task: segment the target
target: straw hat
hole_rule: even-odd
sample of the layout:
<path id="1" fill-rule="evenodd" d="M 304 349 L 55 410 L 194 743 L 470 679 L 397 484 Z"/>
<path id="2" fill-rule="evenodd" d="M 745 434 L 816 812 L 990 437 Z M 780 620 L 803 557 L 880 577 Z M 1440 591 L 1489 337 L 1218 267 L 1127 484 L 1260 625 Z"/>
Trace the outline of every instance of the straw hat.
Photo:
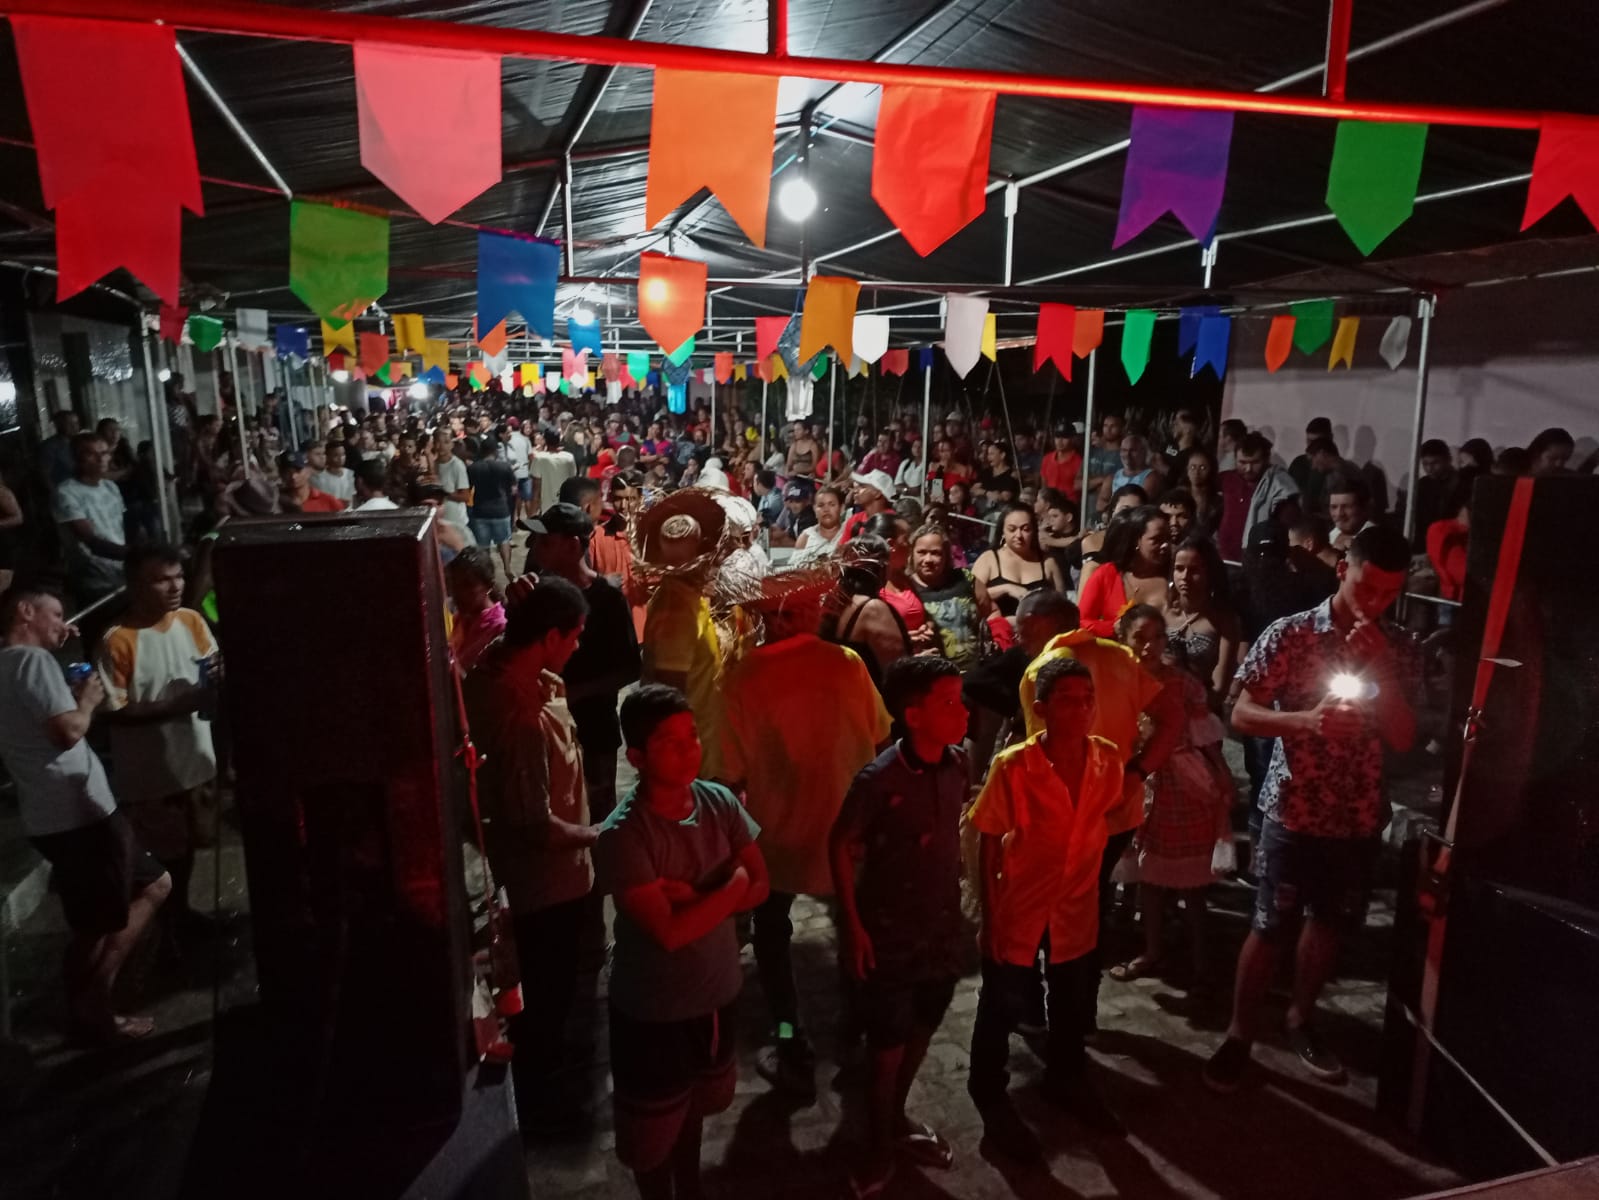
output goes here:
<path id="1" fill-rule="evenodd" d="M 676 571 L 707 558 L 718 560 L 732 549 L 724 544 L 728 531 L 727 514 L 711 492 L 698 488 L 684 488 L 668 495 L 638 515 L 634 523 L 633 538 L 635 553 L 641 566 L 658 570 Z"/>
<path id="2" fill-rule="evenodd" d="M 737 581 L 722 580 L 717 600 L 728 605 L 736 604 L 752 613 L 773 613 L 795 603 L 826 597 L 838 588 L 842 566 L 834 559 L 809 562 L 803 566 L 772 572 L 758 579 L 753 578 Z"/>

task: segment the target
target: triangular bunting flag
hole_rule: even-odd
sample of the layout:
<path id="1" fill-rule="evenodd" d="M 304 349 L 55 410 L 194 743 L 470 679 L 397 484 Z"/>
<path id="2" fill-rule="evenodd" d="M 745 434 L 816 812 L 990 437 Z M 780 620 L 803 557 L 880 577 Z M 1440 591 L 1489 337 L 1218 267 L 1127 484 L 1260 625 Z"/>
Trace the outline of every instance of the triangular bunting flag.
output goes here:
<path id="1" fill-rule="evenodd" d="M 661 255 L 646 251 L 640 255 L 638 294 L 639 319 L 646 332 L 665 350 L 677 348 L 699 331 L 704 321 L 707 268 L 706 263 Z"/>
<path id="2" fill-rule="evenodd" d="M 861 282 L 848 278 L 817 275 L 811 279 L 806 291 L 800 329 L 799 359 L 805 360 L 820 352 L 828 345 L 832 345 L 844 360 L 852 355 L 853 325 Z"/>
<path id="3" fill-rule="evenodd" d="M 430 339 L 424 339 L 420 347 L 420 353 L 424 371 L 436 367 L 442 370 L 447 370 L 449 363 L 449 344 L 447 339 Z"/>
<path id="4" fill-rule="evenodd" d="M 882 89 L 873 150 L 872 196 L 916 252 L 924 257 L 984 212 L 996 94 L 992 92 L 889 84 Z"/>
<path id="5" fill-rule="evenodd" d="M 832 359 L 827 353 L 823 352 L 814 359 L 811 366 L 811 377 L 818 381 L 827 375 L 832 365 Z"/>
<path id="6" fill-rule="evenodd" d="M 361 163 L 428 222 L 436 224 L 501 179 L 501 74 L 499 56 L 356 41 L 353 50 Z"/>
<path id="7" fill-rule="evenodd" d="M 1077 309 L 1074 325 L 1072 351 L 1075 357 L 1086 358 L 1102 344 L 1105 314 L 1103 310 L 1087 309 Z"/>
<path id="8" fill-rule="evenodd" d="M 197 314 L 188 318 L 187 326 L 189 337 L 196 350 L 207 353 L 215 349 L 222 341 L 225 330 L 221 320 Z"/>
<path id="9" fill-rule="evenodd" d="M 480 326 L 475 318 L 473 329 L 473 341 L 490 357 L 498 357 L 505 352 L 508 340 L 507 320 L 500 321 L 484 333 L 479 332 Z"/>
<path id="10" fill-rule="evenodd" d="M 380 366 L 388 360 L 390 353 L 388 336 L 380 332 L 364 332 L 359 335 L 359 354 L 358 359 L 360 367 L 369 374 L 376 372 Z"/>
<path id="11" fill-rule="evenodd" d="M 992 361 L 997 361 L 997 315 L 989 311 L 985 318 L 980 349 L 982 355 Z"/>
<path id="12" fill-rule="evenodd" d="M 401 354 L 422 353 L 427 340 L 423 315 L 414 313 L 401 313 L 392 316 L 394 337 L 397 351 Z"/>
<path id="13" fill-rule="evenodd" d="M 444 383 L 445 387 L 452 391 L 458 388 L 460 381 L 460 373 L 449 372 L 445 374 Z"/>
<path id="14" fill-rule="evenodd" d="M 787 366 L 781 355 L 774 353 L 765 361 L 767 363 L 771 381 L 790 378 Z"/>
<path id="15" fill-rule="evenodd" d="M 647 352 L 639 351 L 631 351 L 627 353 L 626 364 L 626 372 L 634 380 L 635 386 L 641 387 L 645 386 L 650 368 L 650 357 Z"/>
<path id="16" fill-rule="evenodd" d="M 1170 210 L 1197 241 L 1207 246 L 1212 239 L 1224 191 L 1234 114 L 1226 111 L 1192 110 L 1136 106 L 1133 112 L 1118 222 L 1112 247 L 1120 247 Z"/>
<path id="17" fill-rule="evenodd" d="M 264 349 L 270 342 L 269 315 L 267 309 L 251 308 L 237 308 L 235 312 L 236 334 L 239 346 L 248 350 Z"/>
<path id="18" fill-rule="evenodd" d="M 947 359 L 957 374 L 963 377 L 975 366 L 981 354 L 989 302 L 986 298 L 961 295 L 951 295 L 946 298 L 947 310 L 943 345 Z"/>
<path id="19" fill-rule="evenodd" d="M 303 360 L 311 358 L 309 332 L 305 327 L 280 325 L 274 328 L 275 352 L 279 357 L 296 357 Z"/>
<path id="20" fill-rule="evenodd" d="M 435 385 L 443 385 L 447 383 L 446 373 L 440 367 L 430 367 L 417 376 L 417 381 Z"/>
<path id="21" fill-rule="evenodd" d="M 863 314 L 854 318 L 852 344 L 854 354 L 867 364 L 876 363 L 887 349 L 890 332 L 890 318 L 885 315 Z"/>
<path id="22" fill-rule="evenodd" d="M 1070 382 L 1072 366 L 1072 347 L 1077 311 L 1074 306 L 1056 303 L 1042 303 L 1039 309 L 1033 357 L 1035 373 L 1047 362 L 1052 360 L 1064 379 Z"/>
<path id="23" fill-rule="evenodd" d="M 1524 231 L 1568 196 L 1572 197 L 1592 225 L 1599 229 L 1599 121 L 1546 116 L 1542 121 L 1521 227 Z"/>
<path id="24" fill-rule="evenodd" d="M 734 378 L 734 355 L 730 352 L 719 352 L 714 355 L 713 361 L 714 365 L 714 377 L 718 382 L 727 383 Z"/>
<path id="25" fill-rule="evenodd" d="M 1125 315 L 1121 352 L 1121 358 L 1129 383 L 1137 384 L 1145 371 L 1149 359 L 1156 314 L 1151 310 L 1129 310 Z"/>
<path id="26" fill-rule="evenodd" d="M 1384 333 L 1380 343 L 1380 355 L 1391 370 L 1397 370 L 1404 361 L 1408 351 L 1408 344 L 1413 320 L 1408 315 L 1400 315 L 1393 318 Z"/>
<path id="27" fill-rule="evenodd" d="M 597 357 L 603 354 L 602 330 L 598 318 L 594 317 L 585 323 L 569 317 L 567 323 L 568 337 L 573 348 L 586 350 Z"/>
<path id="28" fill-rule="evenodd" d="M 883 374 L 903 376 L 909 368 L 909 352 L 908 348 L 886 350 L 879 360 Z"/>
<path id="29" fill-rule="evenodd" d="M 477 243 L 477 313 L 479 321 L 492 329 L 513 312 L 519 314 L 532 332 L 548 339 L 555 336 L 554 307 L 561 254 L 559 246 L 551 242 L 521 239 L 492 233 L 479 233 Z"/>
<path id="30" fill-rule="evenodd" d="M 646 226 L 653 227 L 702 188 L 709 188 L 754 245 L 764 248 L 769 198 L 779 77 L 716 73 L 659 68 L 655 69 L 646 195 Z"/>
<path id="31" fill-rule="evenodd" d="M 667 363 L 674 367 L 680 366 L 688 362 L 695 351 L 695 336 L 690 336 L 674 350 L 666 355 Z"/>
<path id="32" fill-rule="evenodd" d="M 353 357 L 356 352 L 356 330 L 352 323 L 344 322 L 337 326 L 323 318 L 321 326 L 324 357 L 338 350 L 343 350 Z"/>
<path id="33" fill-rule="evenodd" d="M 746 381 L 748 377 L 746 364 L 739 363 L 734 365 L 732 372 L 732 379 L 735 381 Z"/>
<path id="34" fill-rule="evenodd" d="M 1412 214 L 1428 131 L 1428 125 L 1345 120 L 1339 122 L 1328 180 L 1326 203 L 1353 242 L 1365 256 L 1370 254 Z"/>
<path id="35" fill-rule="evenodd" d="M 932 346 L 925 346 L 918 349 L 918 356 L 919 370 L 924 372 L 929 370 L 933 367 L 935 360 L 934 350 Z"/>
<path id="36" fill-rule="evenodd" d="M 1264 360 L 1269 371 L 1275 373 L 1286 361 L 1295 341 L 1296 317 L 1286 314 L 1274 317 L 1270 325 L 1266 344 Z"/>
<path id="37" fill-rule="evenodd" d="M 1178 355 L 1182 356 L 1194 351 L 1197 345 L 1201 324 L 1206 318 L 1218 315 L 1221 307 L 1215 305 L 1180 307 L 1178 321 Z"/>
<path id="38" fill-rule="evenodd" d="M 486 384 L 492 376 L 490 371 L 486 368 L 482 362 L 468 362 L 467 367 L 469 378 L 474 385 L 479 388 Z"/>
<path id="39" fill-rule="evenodd" d="M 44 204 L 56 213 L 57 300 L 72 296 L 117 267 L 126 267 L 168 304 L 177 305 L 180 285 L 181 209 L 204 214 L 183 75 L 172 25 L 12 15 L 10 22 L 34 143 Z"/>
<path id="40" fill-rule="evenodd" d="M 755 318 L 756 345 L 756 359 L 763 360 L 777 351 L 779 341 L 792 318 L 785 316 L 766 316 Z"/>
<path id="41" fill-rule="evenodd" d="M 160 329 L 160 338 L 175 345 L 181 344 L 184 326 L 188 314 L 188 307 L 176 307 L 163 303 L 159 309 Z"/>
<path id="42" fill-rule="evenodd" d="M 295 200 L 291 203 L 290 240 L 290 289 L 310 309 L 325 319 L 352 320 L 387 291 L 389 256 L 389 217 L 352 209 Z"/>
<path id="43" fill-rule="evenodd" d="M 413 365 L 406 359 L 393 359 L 388 365 L 391 378 L 396 380 L 406 378 L 410 378 L 413 374 Z"/>
<path id="44" fill-rule="evenodd" d="M 623 371 L 623 365 L 620 355 L 616 353 L 603 353 L 601 357 L 600 373 L 607 382 L 620 381 Z"/>
<path id="45" fill-rule="evenodd" d="M 1290 306 L 1295 322 L 1293 338 L 1295 347 L 1303 354 L 1313 354 L 1331 337 L 1334 323 L 1335 307 L 1333 300 L 1301 301 Z"/>
<path id="46" fill-rule="evenodd" d="M 1339 320 L 1328 363 L 1329 372 L 1341 361 L 1347 370 L 1351 367 L 1360 321 L 1358 316 L 1345 316 Z"/>
<path id="47" fill-rule="evenodd" d="M 586 380 L 588 368 L 587 363 L 587 351 L 576 351 L 568 349 L 562 349 L 562 376 L 569 379 Z"/>
<path id="48" fill-rule="evenodd" d="M 1220 315 L 1208 315 L 1201 320 L 1196 339 L 1196 346 L 1192 374 L 1197 376 L 1200 370 L 1209 367 L 1218 381 L 1225 378 L 1228 356 L 1232 318 Z"/>

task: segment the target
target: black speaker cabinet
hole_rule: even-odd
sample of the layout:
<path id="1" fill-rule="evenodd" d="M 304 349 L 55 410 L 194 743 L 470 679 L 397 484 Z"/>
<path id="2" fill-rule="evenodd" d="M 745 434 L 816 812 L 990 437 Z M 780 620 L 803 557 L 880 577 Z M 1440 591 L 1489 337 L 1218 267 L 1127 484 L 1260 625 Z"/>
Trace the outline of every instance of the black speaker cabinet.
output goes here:
<path id="1" fill-rule="evenodd" d="M 1599 1061 L 1599 784 L 1599 559 L 1586 542 L 1599 514 L 1599 479 L 1570 477 L 1535 482 L 1517 581 L 1478 735 L 1460 795 L 1434 1022 L 1435 1036 L 1460 1065 L 1427 1051 L 1425 1072 L 1416 1074 L 1417 1035 L 1404 1010 L 1418 1013 L 1430 925 L 1421 915 L 1419 889 L 1432 848 L 1418 841 L 1407 844 L 1395 933 L 1396 957 L 1390 981 L 1378 1105 L 1396 1118 L 1413 1120 L 1424 1142 L 1476 1178 L 1538 1167 L 1539 1158 L 1466 1077 L 1467 1073 L 1535 1139 L 1561 1160 L 1599 1153 L 1599 1110 L 1592 1098 L 1594 1070 Z M 1473 495 L 1467 586 L 1456 626 L 1458 651 L 1446 787 L 1452 803 L 1462 764 L 1460 736 L 1470 702 L 1515 479 L 1480 479 Z"/>
<path id="2" fill-rule="evenodd" d="M 262 1008 L 277 1037 L 301 1052 L 292 1066 L 331 1126 L 357 1121 L 379 1131 L 452 1126 L 459 1116 L 469 1059 L 470 930 L 461 849 L 464 784 L 456 754 L 460 734 L 444 628 L 444 600 L 430 513 L 406 511 L 257 520 L 224 525 L 214 556 L 231 725 Z"/>

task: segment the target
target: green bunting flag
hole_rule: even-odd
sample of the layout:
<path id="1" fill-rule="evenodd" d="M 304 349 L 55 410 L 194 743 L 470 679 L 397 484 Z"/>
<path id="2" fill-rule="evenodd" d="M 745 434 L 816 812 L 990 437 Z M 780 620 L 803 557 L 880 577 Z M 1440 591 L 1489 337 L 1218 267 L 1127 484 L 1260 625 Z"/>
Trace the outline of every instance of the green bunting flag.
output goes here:
<path id="1" fill-rule="evenodd" d="M 1303 353 L 1312 355 L 1325 344 L 1333 334 L 1335 308 L 1333 300 L 1301 301 L 1292 305 L 1290 310 L 1295 320 L 1293 335 L 1293 345 Z"/>
<path id="2" fill-rule="evenodd" d="M 691 357 L 695 349 L 695 338 L 691 335 L 686 341 L 666 356 L 667 361 L 674 365 L 681 365 Z"/>
<path id="3" fill-rule="evenodd" d="M 1156 315 L 1153 310 L 1130 310 L 1125 315 L 1121 353 L 1121 360 L 1130 383 L 1136 384 L 1145 372 L 1149 358 Z"/>
<path id="4" fill-rule="evenodd" d="M 633 380 L 637 387 L 644 387 L 650 368 L 650 356 L 647 352 L 639 351 L 631 351 L 627 353 L 626 367 L 627 373 Z"/>
<path id="5" fill-rule="evenodd" d="M 202 352 L 211 352 L 221 343 L 224 333 L 224 326 L 220 320 L 200 315 L 194 315 L 188 318 L 187 327 L 190 339 L 196 349 Z"/>
<path id="6" fill-rule="evenodd" d="M 1325 202 L 1363 255 L 1370 255 L 1388 236 L 1409 218 L 1413 210 L 1428 130 L 1427 124 L 1339 121 L 1329 175 Z"/>
<path id="7" fill-rule="evenodd" d="M 345 208 L 296 200 L 291 205 L 290 287 L 294 294 L 316 314 L 339 325 L 352 319 L 387 291 L 389 262 L 389 217 Z"/>
<path id="8" fill-rule="evenodd" d="M 820 380 L 826 376 L 831 366 L 831 358 L 828 353 L 822 352 L 815 357 L 811 369 L 812 380 Z"/>

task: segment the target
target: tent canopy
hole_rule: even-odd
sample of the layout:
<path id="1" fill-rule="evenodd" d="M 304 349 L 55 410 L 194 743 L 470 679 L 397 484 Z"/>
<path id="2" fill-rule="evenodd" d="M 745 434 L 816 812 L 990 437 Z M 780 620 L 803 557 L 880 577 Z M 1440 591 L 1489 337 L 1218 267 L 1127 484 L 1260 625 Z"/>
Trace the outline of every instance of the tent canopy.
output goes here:
<path id="1" fill-rule="evenodd" d="M 798 143 L 792 130 L 805 103 L 818 102 L 809 169 L 822 204 L 804 229 L 811 258 L 821 270 L 863 279 L 862 309 L 915 302 L 918 294 L 872 281 L 978 286 L 1003 282 L 1007 235 L 1003 190 L 990 194 L 986 213 L 924 260 L 896 235 L 840 253 L 893 227 L 871 197 L 872 134 L 880 89 L 784 77 L 767 249 L 753 247 L 716 201 L 692 200 L 654 230 L 643 227 L 651 90 L 649 70 L 506 58 L 501 63 L 503 178 L 439 227 L 405 216 L 393 220 L 387 312 L 423 312 L 435 334 L 464 337 L 475 311 L 475 226 L 562 238 L 565 202 L 570 201 L 576 277 L 633 276 L 643 248 L 707 260 L 712 278 L 798 277 L 802 234 L 774 202 Z M 1003 335 L 1028 328 L 1033 300 L 1105 305 L 1242 301 L 1325 278 L 1345 294 L 1427 285 L 1397 261 L 1513 243 L 1532 245 L 1591 232 L 1575 205 L 1564 203 L 1526 235 L 1518 233 L 1536 131 L 1433 126 L 1429 136 L 1415 214 L 1366 261 L 1332 219 L 1270 231 L 1269 226 L 1322 216 L 1335 121 L 1243 113 L 1237 118 L 1209 293 L 1199 246 L 1169 217 L 1112 252 L 1124 157 L 1119 151 L 1023 188 L 1012 235 L 1015 291 L 995 301 Z M 1008 0 L 793 0 L 788 12 L 791 54 L 1253 91 L 1302 73 L 1281 92 L 1319 95 L 1329 16 L 1321 4 L 1090 0 L 1046 4 Z M 1576 21 L 1562 0 L 1355 0 L 1348 87 L 1351 98 L 1592 113 L 1592 63 L 1599 58 L 1599 21 Z M 349 45 L 180 31 L 179 44 L 294 194 L 404 209 L 361 165 Z M 188 96 L 208 215 L 185 217 L 182 266 L 187 291 L 294 320 L 308 316 L 288 289 L 288 205 L 264 168 L 191 76 Z M 382 0 L 316 0 L 315 10 L 401 15 L 760 52 L 767 48 L 768 6 L 757 0 L 465 0 L 454 4 Z M 1121 105 L 1001 96 L 990 163 L 993 179 L 1018 181 L 1114 146 L 1127 136 L 1131 110 Z M 50 266 L 54 230 L 43 204 L 9 25 L 0 35 L 0 259 Z M 763 314 L 794 311 L 797 286 L 736 287 L 715 295 L 713 340 Z M 611 328 L 638 337 L 632 286 L 562 284 L 562 311 L 582 297 Z M 932 286 L 920 305 L 896 310 L 895 341 L 927 340 L 939 331 Z M 570 197 L 557 193 L 566 151 L 573 155 Z M 1451 283 L 1471 277 L 1470 258 L 1452 270 Z M 1564 262 L 1559 246 L 1541 257 Z"/>

